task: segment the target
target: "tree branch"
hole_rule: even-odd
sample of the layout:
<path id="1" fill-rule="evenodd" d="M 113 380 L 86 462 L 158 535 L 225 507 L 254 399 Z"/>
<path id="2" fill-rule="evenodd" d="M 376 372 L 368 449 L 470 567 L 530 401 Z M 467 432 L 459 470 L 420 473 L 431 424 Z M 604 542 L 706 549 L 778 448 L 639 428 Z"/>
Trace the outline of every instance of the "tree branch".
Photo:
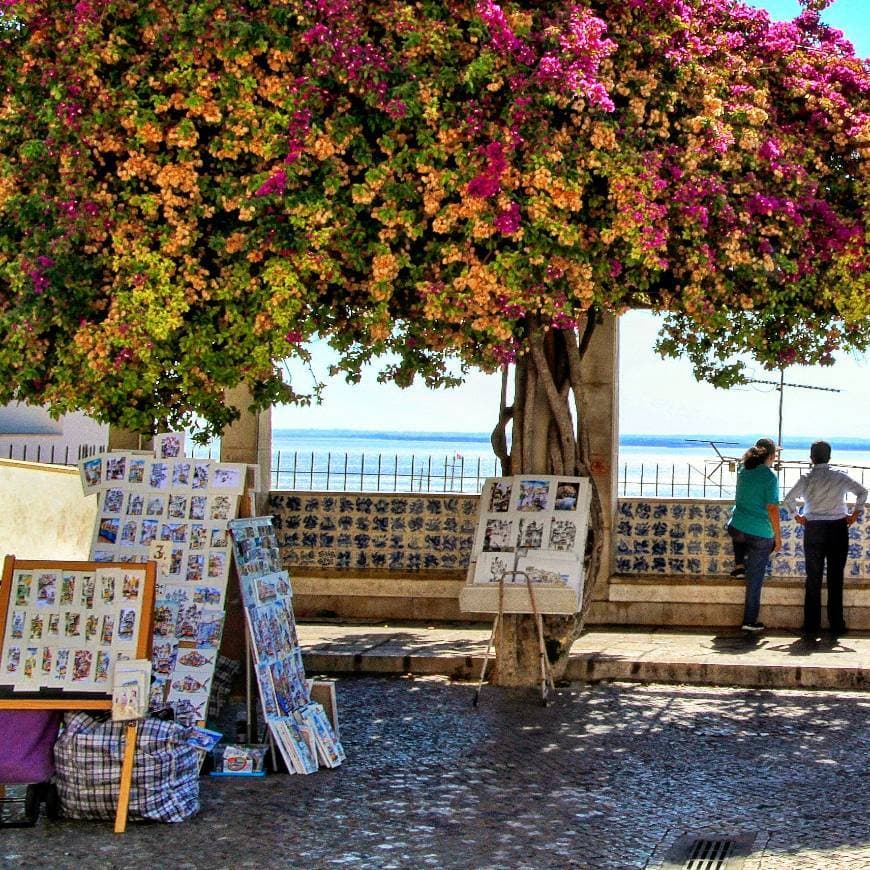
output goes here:
<path id="1" fill-rule="evenodd" d="M 539 329 L 535 329 L 530 335 L 529 345 L 534 363 L 545 392 L 552 415 L 558 429 L 558 435 L 563 468 L 569 464 L 573 466 L 576 449 L 576 443 L 567 406 L 560 400 L 559 393 L 547 363 L 543 348 L 543 334 Z"/>
<path id="2" fill-rule="evenodd" d="M 506 430 L 508 422 L 513 418 L 514 406 L 507 407 L 507 394 L 508 366 L 504 365 L 502 371 L 499 416 L 498 422 L 491 433 L 491 442 L 495 455 L 499 459 L 502 475 L 506 476 L 510 475 L 510 456 L 508 451 Z"/>
<path id="3" fill-rule="evenodd" d="M 548 427 L 547 431 L 548 451 L 552 474 L 565 474 L 565 461 L 562 454 L 558 423 L 557 425 L 554 419 Z"/>
<path id="4" fill-rule="evenodd" d="M 533 433 L 535 428 L 535 406 L 536 402 L 538 377 L 536 368 L 530 358 L 526 358 L 525 363 L 526 376 L 525 381 L 526 392 L 524 408 L 521 463 L 520 471 L 530 470 L 532 466 Z"/>
<path id="5" fill-rule="evenodd" d="M 528 377 L 527 368 L 523 360 L 517 359 L 515 366 L 512 438 L 509 473 L 514 474 L 521 472 L 524 446 Z"/>
<path id="6" fill-rule="evenodd" d="M 588 428 L 585 424 L 585 419 L 588 409 L 583 390 L 582 359 L 589 346 L 595 326 L 591 310 L 587 317 L 587 321 L 582 338 L 578 341 L 577 334 L 572 330 L 562 330 L 569 368 L 570 387 L 573 395 L 577 416 L 576 438 L 580 473 L 586 476 L 591 476 L 588 465 L 591 446 L 588 437 Z"/>
<path id="7" fill-rule="evenodd" d="M 597 320 L 599 312 L 594 308 L 590 308 L 587 312 L 586 322 L 584 328 L 583 333 L 580 339 L 578 351 L 580 361 L 584 357 L 590 343 L 597 324 Z M 576 346 L 577 340 L 573 330 L 571 330 L 572 338 L 571 345 Z M 569 357 L 569 365 L 570 363 L 570 355 Z"/>

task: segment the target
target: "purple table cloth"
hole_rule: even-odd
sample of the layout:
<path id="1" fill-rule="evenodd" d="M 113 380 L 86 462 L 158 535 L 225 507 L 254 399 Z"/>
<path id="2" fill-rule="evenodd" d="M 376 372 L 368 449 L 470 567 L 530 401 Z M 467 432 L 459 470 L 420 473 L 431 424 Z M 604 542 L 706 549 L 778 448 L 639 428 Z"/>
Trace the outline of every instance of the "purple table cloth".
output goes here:
<path id="1" fill-rule="evenodd" d="M 0 784 L 33 784 L 49 781 L 54 771 L 53 748 L 58 733 L 61 717 L 60 712 L 37 710 L 0 710 Z"/>

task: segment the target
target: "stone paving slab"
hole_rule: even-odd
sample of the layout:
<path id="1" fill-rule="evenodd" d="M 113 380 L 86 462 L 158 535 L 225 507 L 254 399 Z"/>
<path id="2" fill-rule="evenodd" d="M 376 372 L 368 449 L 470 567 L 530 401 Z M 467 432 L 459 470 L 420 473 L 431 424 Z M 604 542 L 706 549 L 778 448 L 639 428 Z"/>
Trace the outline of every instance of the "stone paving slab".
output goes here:
<path id="1" fill-rule="evenodd" d="M 208 870 L 292 868 L 529 870 L 666 870 L 676 843 L 686 838 L 742 836 L 750 843 L 742 870 L 866 870 L 870 865 L 870 792 L 867 788 L 870 753 L 870 697 L 865 693 L 744 689 L 623 683 L 573 684 L 557 689 L 550 706 L 542 707 L 535 692 L 484 687 L 477 708 L 472 706 L 475 684 L 441 677 L 345 676 L 335 682 L 346 763 L 310 776 L 271 774 L 262 780 L 201 779 L 201 813 L 178 825 L 131 823 L 125 835 L 113 835 L 110 823 L 40 820 L 34 829 L 0 831 L 0 867 L 61 870 Z"/>
<path id="2" fill-rule="evenodd" d="M 772 632 L 753 637 L 736 630 L 708 631 L 594 629 L 586 632 L 573 644 L 566 679 L 592 681 L 616 679 L 646 682 L 781 688 L 814 688 L 856 690 L 870 689 L 870 633 L 848 634 L 838 640 L 825 635 L 818 642 L 808 642 L 792 634 Z M 298 628 L 307 671 L 319 673 L 400 673 L 437 674 L 472 680 L 479 675 L 491 629 L 487 624 L 437 625 L 397 623 L 362 625 L 302 622 Z"/>

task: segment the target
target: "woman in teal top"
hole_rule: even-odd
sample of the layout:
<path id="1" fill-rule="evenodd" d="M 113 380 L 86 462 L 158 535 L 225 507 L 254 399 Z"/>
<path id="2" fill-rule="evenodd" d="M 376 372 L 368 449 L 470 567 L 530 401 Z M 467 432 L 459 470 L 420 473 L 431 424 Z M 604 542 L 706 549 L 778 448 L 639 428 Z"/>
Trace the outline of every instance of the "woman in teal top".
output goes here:
<path id="1" fill-rule="evenodd" d="M 771 469 L 776 456 L 776 445 L 769 439 L 763 438 L 745 453 L 738 470 L 735 503 L 728 526 L 728 531 L 734 543 L 735 562 L 745 565 L 746 583 L 742 629 L 756 633 L 765 627 L 758 619 L 762 584 L 771 553 L 780 550 L 781 544 L 778 479 Z"/>

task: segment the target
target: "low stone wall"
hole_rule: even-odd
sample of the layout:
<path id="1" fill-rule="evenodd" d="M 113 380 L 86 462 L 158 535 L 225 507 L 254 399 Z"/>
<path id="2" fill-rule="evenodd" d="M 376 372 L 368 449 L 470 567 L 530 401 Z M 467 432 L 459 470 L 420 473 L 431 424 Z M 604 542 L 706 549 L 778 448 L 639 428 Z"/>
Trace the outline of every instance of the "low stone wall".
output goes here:
<path id="1" fill-rule="evenodd" d="M 294 610 L 299 617 L 340 617 L 352 619 L 464 620 L 458 606 L 459 592 L 465 580 L 476 524 L 478 496 L 344 493 L 271 492 L 269 502 L 285 566 L 290 570 L 294 592 Z"/>
<path id="2" fill-rule="evenodd" d="M 604 594 L 597 594 L 587 622 L 605 624 L 713 627 L 738 625 L 742 617 L 744 581 L 727 575 L 733 567 L 733 547 L 726 528 L 732 504 L 720 501 L 653 499 L 620 499 L 614 530 L 614 573 L 609 577 Z M 781 512 L 782 549 L 772 557 L 762 594 L 762 618 L 770 627 L 795 630 L 802 624 L 805 568 L 803 545 L 803 528 Z M 855 629 L 870 630 L 870 520 L 851 526 L 844 599 L 846 623 Z"/>
<path id="3" fill-rule="evenodd" d="M 423 494 L 271 492 L 269 500 L 285 565 L 293 577 L 295 610 L 301 617 L 324 616 L 377 619 L 468 620 L 458 607 L 458 594 L 465 580 L 476 524 L 478 496 Z M 731 505 L 727 501 L 619 499 L 614 527 L 613 572 L 604 572 L 596 587 L 587 623 L 674 626 L 725 626 L 738 624 L 742 613 L 743 581 L 727 575 L 733 565 L 731 542 L 725 529 Z M 801 625 L 804 569 L 801 528 L 787 518 L 783 520 L 783 549 L 771 562 L 771 576 L 765 584 L 763 616 L 768 625 L 785 628 Z M 870 522 L 860 522 L 850 529 L 850 550 L 845 597 L 849 625 L 870 629 Z"/>
<path id="4" fill-rule="evenodd" d="M 433 495 L 272 492 L 269 500 L 288 569 L 327 569 L 351 572 L 380 571 L 401 574 L 444 571 L 463 574 L 469 563 L 476 521 L 477 495 Z M 619 499 L 614 534 L 614 573 L 618 575 L 659 575 L 678 578 L 710 579 L 728 573 L 733 566 L 732 546 L 726 527 L 731 505 L 724 501 L 639 499 Z M 783 548 L 771 561 L 771 575 L 779 578 L 804 578 L 803 529 L 783 514 L 782 525 Z M 850 530 L 849 577 L 870 580 L 870 521 L 856 523 Z"/>

